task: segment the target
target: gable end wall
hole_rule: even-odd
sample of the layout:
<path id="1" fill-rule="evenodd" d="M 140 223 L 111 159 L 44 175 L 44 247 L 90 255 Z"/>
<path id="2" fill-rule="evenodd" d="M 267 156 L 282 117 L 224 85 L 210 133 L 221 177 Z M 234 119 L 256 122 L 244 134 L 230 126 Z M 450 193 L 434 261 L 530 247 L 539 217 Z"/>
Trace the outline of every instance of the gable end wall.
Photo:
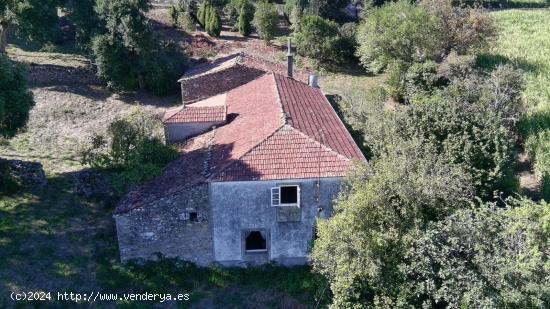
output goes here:
<path id="1" fill-rule="evenodd" d="M 213 260 L 212 253 L 213 249 L 210 221 L 210 212 L 208 206 L 208 185 L 204 184 L 158 200 L 152 203 L 115 216 L 121 261 L 126 262 L 132 260 L 155 260 L 159 254 L 168 258 L 177 258 L 195 263 L 202 266 L 209 265 Z M 198 216 L 198 222 L 191 222 L 188 216 L 190 212 L 196 212 Z"/>

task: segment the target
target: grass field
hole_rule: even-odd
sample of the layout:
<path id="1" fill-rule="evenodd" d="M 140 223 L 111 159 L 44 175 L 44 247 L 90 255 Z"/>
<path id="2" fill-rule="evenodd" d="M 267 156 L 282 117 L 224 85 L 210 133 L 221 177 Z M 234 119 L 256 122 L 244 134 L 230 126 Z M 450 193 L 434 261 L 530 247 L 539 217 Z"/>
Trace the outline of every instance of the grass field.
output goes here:
<path id="1" fill-rule="evenodd" d="M 537 176 L 543 180 L 543 193 L 548 199 L 550 191 L 550 9 L 539 9 L 535 10 L 505 10 L 491 13 L 496 19 L 501 32 L 496 46 L 489 58 L 499 62 L 510 62 L 525 71 L 525 82 L 524 101 L 526 108 L 526 116 L 520 122 L 519 126 L 521 136 L 525 144 L 526 150 L 534 161 L 534 168 Z"/>

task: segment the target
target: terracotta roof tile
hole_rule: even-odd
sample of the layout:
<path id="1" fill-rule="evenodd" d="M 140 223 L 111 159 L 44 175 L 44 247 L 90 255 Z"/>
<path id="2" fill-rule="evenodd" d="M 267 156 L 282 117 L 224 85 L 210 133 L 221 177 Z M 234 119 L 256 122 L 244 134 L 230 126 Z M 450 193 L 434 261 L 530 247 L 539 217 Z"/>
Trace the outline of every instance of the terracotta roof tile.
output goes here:
<path id="1" fill-rule="evenodd" d="M 275 74 L 275 78 L 279 93 L 281 102 L 283 109 L 287 116 L 287 123 L 314 139 L 325 144 L 333 150 L 346 157 L 359 160 L 364 160 L 364 157 L 342 122 L 320 89 L 311 87 L 308 85 L 287 77 Z"/>
<path id="2" fill-rule="evenodd" d="M 163 123 L 181 123 L 204 122 L 224 122 L 226 119 L 226 110 L 225 106 L 184 106 L 174 113 L 167 113 Z"/>
<path id="3" fill-rule="evenodd" d="M 303 83 L 280 75 L 271 73 L 229 92 L 227 96 L 228 115 L 232 115 L 236 118 L 216 131 L 215 144 L 219 147 L 213 152 L 212 181 L 261 180 L 271 179 L 344 176 L 351 167 L 351 160 L 366 160 L 342 122 L 322 92 Z M 322 145 L 323 152 L 315 151 L 317 145 Z"/>
<path id="4" fill-rule="evenodd" d="M 297 130 L 289 126 L 285 125 L 238 160 L 233 162 L 212 180 L 217 181 L 271 180 L 278 179 L 285 179 L 331 177 L 338 177 L 344 175 L 352 166 L 351 160 L 342 156 Z"/>

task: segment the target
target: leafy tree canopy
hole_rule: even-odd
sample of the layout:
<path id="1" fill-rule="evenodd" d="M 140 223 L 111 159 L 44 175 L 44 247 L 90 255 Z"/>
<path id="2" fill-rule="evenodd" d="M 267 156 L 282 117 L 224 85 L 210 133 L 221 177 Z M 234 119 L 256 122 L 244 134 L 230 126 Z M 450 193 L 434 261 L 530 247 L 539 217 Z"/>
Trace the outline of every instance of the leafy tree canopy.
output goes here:
<path id="1" fill-rule="evenodd" d="M 2 0 L 0 3 L 0 52 L 4 52 L 6 45 L 6 37 L 8 29 L 11 25 L 15 25 L 20 35 L 32 41 L 43 42 L 49 41 L 54 38 L 55 30 L 55 26 L 58 20 L 57 9 L 63 2 L 60 0 Z"/>
<path id="2" fill-rule="evenodd" d="M 277 29 L 279 19 L 278 14 L 276 7 L 272 4 L 267 2 L 261 2 L 257 5 L 252 24 L 253 24 L 258 34 L 264 41 L 268 42 L 272 40 L 274 36 Z"/>
<path id="3" fill-rule="evenodd" d="M 17 131 L 25 125 L 29 117 L 30 110 L 34 105 L 33 95 L 27 88 L 25 72 L 24 68 L 20 65 L 13 62 L 5 56 L 0 54 L 0 137 L 10 137 L 17 133 Z"/>

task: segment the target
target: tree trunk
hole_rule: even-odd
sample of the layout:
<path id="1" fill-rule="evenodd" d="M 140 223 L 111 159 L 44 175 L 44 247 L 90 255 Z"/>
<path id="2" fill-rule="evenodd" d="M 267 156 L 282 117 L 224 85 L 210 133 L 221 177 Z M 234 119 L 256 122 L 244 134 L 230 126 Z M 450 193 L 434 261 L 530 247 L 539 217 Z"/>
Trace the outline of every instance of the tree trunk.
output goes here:
<path id="1" fill-rule="evenodd" d="M 7 36 L 9 24 L 10 23 L 2 22 L 0 24 L 0 53 L 5 53 L 7 45 Z"/>

